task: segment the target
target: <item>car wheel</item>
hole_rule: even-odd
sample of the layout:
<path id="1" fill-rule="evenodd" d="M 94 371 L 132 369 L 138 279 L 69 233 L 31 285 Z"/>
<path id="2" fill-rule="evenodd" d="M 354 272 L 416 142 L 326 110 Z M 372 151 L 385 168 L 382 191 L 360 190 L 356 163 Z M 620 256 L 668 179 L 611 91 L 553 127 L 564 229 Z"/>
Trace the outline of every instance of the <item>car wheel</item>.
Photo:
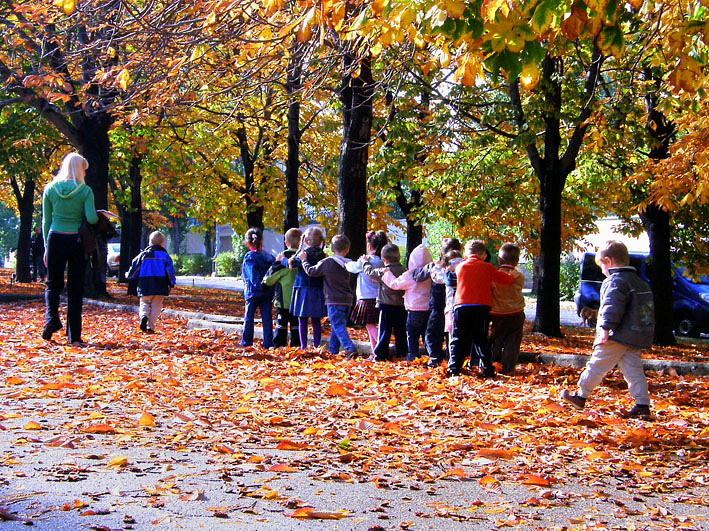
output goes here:
<path id="1" fill-rule="evenodd" d="M 697 329 L 696 324 L 692 315 L 686 312 L 681 313 L 675 317 L 674 329 L 676 334 L 680 336 L 689 337 L 698 337 Z"/>

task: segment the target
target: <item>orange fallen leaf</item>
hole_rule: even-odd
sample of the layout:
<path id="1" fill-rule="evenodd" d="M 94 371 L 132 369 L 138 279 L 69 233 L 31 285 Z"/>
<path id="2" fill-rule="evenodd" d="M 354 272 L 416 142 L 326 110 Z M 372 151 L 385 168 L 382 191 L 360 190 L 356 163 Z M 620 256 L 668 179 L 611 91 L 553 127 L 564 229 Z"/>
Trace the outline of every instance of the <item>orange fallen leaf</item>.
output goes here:
<path id="1" fill-rule="evenodd" d="M 42 430 L 43 428 L 40 424 L 35 421 L 30 421 L 25 425 L 24 429 L 29 430 Z"/>
<path id="2" fill-rule="evenodd" d="M 116 429 L 112 426 L 108 424 L 97 424 L 89 427 L 83 430 L 84 432 L 88 433 L 107 434 L 111 434 L 116 433 Z"/>
<path id="3" fill-rule="evenodd" d="M 22 378 L 15 376 L 11 376 L 13 377 L 8 377 L 6 380 L 6 385 L 19 385 L 27 382 Z"/>
<path id="4" fill-rule="evenodd" d="M 254 455 L 253 454 L 247 461 L 247 462 L 252 463 L 260 463 L 264 461 L 264 459 L 262 456 Z"/>
<path id="5" fill-rule="evenodd" d="M 499 491 L 501 490 L 501 483 L 495 478 L 491 476 L 484 476 L 478 481 L 481 487 L 488 490 Z"/>
<path id="6" fill-rule="evenodd" d="M 551 481 L 536 475 L 530 474 L 524 474 L 523 476 L 525 479 L 521 483 L 524 485 L 531 485 L 538 486 L 547 487 L 551 485 Z"/>
<path id="7" fill-rule="evenodd" d="M 346 396 L 351 394 L 344 386 L 343 384 L 338 383 L 336 384 L 332 384 L 326 391 L 326 396 Z"/>
<path id="8" fill-rule="evenodd" d="M 477 456 L 491 459 L 495 458 L 506 459 L 511 459 L 515 456 L 515 452 L 511 450 L 492 448 L 483 448 L 477 451 Z"/>
<path id="9" fill-rule="evenodd" d="M 203 491 L 197 489 L 193 491 L 194 492 L 178 497 L 183 501 L 196 501 L 202 499 L 203 499 Z"/>
<path id="10" fill-rule="evenodd" d="M 596 451 L 586 456 L 586 459 L 591 461 L 599 459 L 607 459 L 611 457 L 611 456 L 608 452 L 602 451 Z"/>
<path id="11" fill-rule="evenodd" d="M 278 444 L 276 448 L 280 450 L 302 450 L 307 448 L 307 445 L 302 443 L 298 443 L 288 440 L 283 440 Z"/>
<path id="12" fill-rule="evenodd" d="M 143 426 L 150 427 L 155 426 L 155 417 L 151 414 L 147 412 L 143 412 L 139 420 L 138 419 L 138 424 L 139 426 Z"/>
<path id="13" fill-rule="evenodd" d="M 328 512 L 330 511 L 319 511 L 312 507 L 306 507 L 297 508 L 293 513 L 285 515 L 292 518 L 311 519 L 338 520 L 348 517 L 350 513 L 346 511 Z"/>
<path id="14" fill-rule="evenodd" d="M 455 477 L 467 479 L 469 477 L 468 474 L 461 468 L 459 467 L 446 472 L 445 473 L 438 477 L 438 479 L 441 479 L 449 477 Z"/>
<path id="15" fill-rule="evenodd" d="M 225 445 L 217 444 L 219 445 L 214 445 L 212 449 L 218 453 L 227 454 L 231 454 L 235 453 L 235 450 Z"/>
<path id="16" fill-rule="evenodd" d="M 268 471 L 273 472 L 294 472 L 298 470 L 298 469 L 288 465 L 284 463 L 281 463 L 274 465 L 269 468 Z"/>

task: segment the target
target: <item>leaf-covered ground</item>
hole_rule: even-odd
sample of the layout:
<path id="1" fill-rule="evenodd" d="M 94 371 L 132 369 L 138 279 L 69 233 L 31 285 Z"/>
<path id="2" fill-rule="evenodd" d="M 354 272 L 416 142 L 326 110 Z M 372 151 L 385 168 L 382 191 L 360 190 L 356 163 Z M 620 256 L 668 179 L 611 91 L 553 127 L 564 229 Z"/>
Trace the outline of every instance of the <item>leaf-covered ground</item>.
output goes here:
<path id="1" fill-rule="evenodd" d="M 596 529 L 706 529 L 709 524 L 709 391 L 707 378 L 648 373 L 655 415 L 653 421 L 625 420 L 618 414 L 632 405 L 620 373 L 611 373 L 583 413 L 567 411 L 558 400 L 560 390 L 575 383 L 580 370 L 544 365 L 523 365 L 516 376 L 487 381 L 470 374 L 451 380 L 421 363 L 350 361 L 314 351 L 243 349 L 236 338 L 219 332 L 186 330 L 183 320 L 162 316 L 157 335 L 140 334 L 135 314 L 85 307 L 85 347 L 73 348 L 59 332 L 51 343 L 41 340 L 42 301 L 2 303 L 0 402 L 0 519 L 22 518 L 54 530 L 62 519 L 74 518 L 93 529 L 112 529 L 119 514 L 125 529 L 198 528 L 187 516 L 211 518 L 201 529 L 239 522 L 248 529 L 284 528 L 281 520 L 322 529 L 439 529 L 443 528 Z M 69 485 L 110 481 L 116 485 L 81 487 L 59 506 L 45 493 L 51 481 Z M 136 524 L 132 515 L 141 510 L 161 515 Z M 179 468 L 190 462 L 203 478 L 199 481 Z M 526 348 L 534 348 L 538 339 L 528 335 Z"/>

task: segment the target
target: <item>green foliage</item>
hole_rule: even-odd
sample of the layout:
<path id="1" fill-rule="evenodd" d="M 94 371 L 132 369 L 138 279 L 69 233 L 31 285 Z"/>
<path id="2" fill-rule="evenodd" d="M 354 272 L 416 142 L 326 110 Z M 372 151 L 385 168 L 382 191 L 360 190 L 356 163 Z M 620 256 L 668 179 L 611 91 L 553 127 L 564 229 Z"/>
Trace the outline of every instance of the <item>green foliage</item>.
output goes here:
<path id="1" fill-rule="evenodd" d="M 575 293 L 578 288 L 580 281 L 580 268 L 581 264 L 571 255 L 566 255 L 564 259 L 561 261 L 560 276 L 560 300 L 568 301 L 572 301 Z"/>
<path id="2" fill-rule="evenodd" d="M 210 258 L 203 254 L 185 254 L 181 255 L 176 255 L 173 260 L 176 272 L 179 275 L 209 275 L 211 272 L 212 263 Z"/>
<path id="3" fill-rule="evenodd" d="M 434 260 L 438 260 L 444 237 L 458 237 L 454 224 L 446 219 L 440 218 L 426 226 L 426 230 L 427 246 Z"/>
<path id="4" fill-rule="evenodd" d="M 249 250 L 244 244 L 244 235 L 242 234 L 234 233 L 232 240 L 234 258 L 240 266 L 243 262 L 244 256 Z"/>
<path id="5" fill-rule="evenodd" d="M 12 209 L 8 208 L 4 203 L 0 203 L 0 257 L 6 257 L 10 250 L 17 247 L 17 242 L 19 226 L 19 220 Z"/>
<path id="6" fill-rule="evenodd" d="M 218 255 L 215 260 L 215 264 L 217 276 L 236 276 L 240 274 L 241 270 L 241 263 L 243 260 L 243 255 L 239 261 L 237 258 L 237 253 L 233 252 L 225 252 Z"/>

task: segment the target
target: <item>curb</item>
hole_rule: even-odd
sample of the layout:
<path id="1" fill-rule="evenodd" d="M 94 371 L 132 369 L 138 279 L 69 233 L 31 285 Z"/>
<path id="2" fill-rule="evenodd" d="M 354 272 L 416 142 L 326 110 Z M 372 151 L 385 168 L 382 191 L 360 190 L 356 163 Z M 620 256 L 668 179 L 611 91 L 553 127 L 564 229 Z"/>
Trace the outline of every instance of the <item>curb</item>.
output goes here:
<path id="1" fill-rule="evenodd" d="M 167 309 L 163 309 L 164 314 L 188 319 L 187 328 L 193 330 L 220 330 L 230 334 L 241 334 L 243 330 L 243 319 L 237 317 Z M 673 370 L 679 375 L 690 375 L 704 376 L 709 375 L 709 363 L 698 363 L 669 360 L 643 359 L 643 369 L 650 371 L 669 371 Z M 558 366 L 580 368 L 585 367 L 590 357 L 585 355 L 561 354 L 542 354 L 526 352 L 520 352 L 520 362 L 527 363 L 553 364 Z M 89 299 L 84 299 L 85 303 L 108 309 L 114 309 L 136 313 L 140 312 L 138 306 L 117 304 Z M 368 355 L 372 352 L 370 343 L 352 339 L 359 354 Z M 262 339 L 262 330 L 255 326 L 254 337 Z M 321 345 L 328 345 L 329 336 L 322 338 Z"/>

